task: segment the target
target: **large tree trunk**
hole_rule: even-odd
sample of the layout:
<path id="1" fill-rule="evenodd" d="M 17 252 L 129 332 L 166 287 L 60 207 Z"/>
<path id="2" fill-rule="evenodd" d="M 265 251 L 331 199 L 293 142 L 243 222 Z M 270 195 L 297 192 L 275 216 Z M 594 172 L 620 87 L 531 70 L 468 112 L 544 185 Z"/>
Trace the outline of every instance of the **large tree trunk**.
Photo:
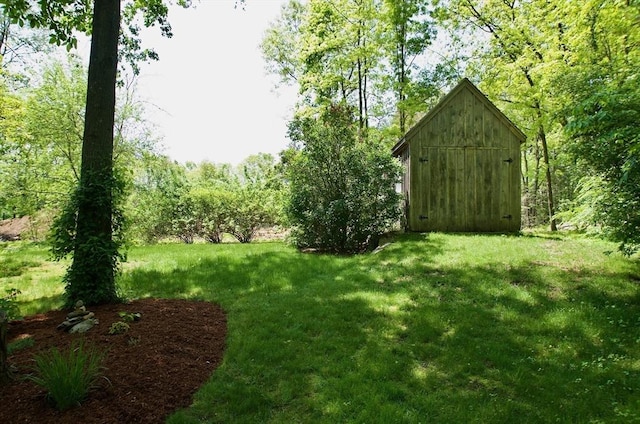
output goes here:
<path id="1" fill-rule="evenodd" d="M 67 276 L 67 300 L 72 303 L 81 299 L 87 303 L 107 303 L 117 299 L 115 284 L 114 244 L 112 234 L 113 194 L 113 135 L 120 22 L 121 11 L 120 0 L 94 0 L 93 27 L 89 67 L 85 121 L 82 152 L 81 179 L 77 205 L 78 209 L 76 235 L 72 265 Z"/>

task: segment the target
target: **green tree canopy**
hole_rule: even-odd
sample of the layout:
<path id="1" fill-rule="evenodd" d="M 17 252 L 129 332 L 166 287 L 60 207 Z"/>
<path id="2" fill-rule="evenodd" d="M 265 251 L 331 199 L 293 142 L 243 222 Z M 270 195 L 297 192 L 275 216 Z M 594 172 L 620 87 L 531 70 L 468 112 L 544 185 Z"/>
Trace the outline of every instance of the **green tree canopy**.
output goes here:
<path id="1" fill-rule="evenodd" d="M 268 70 L 278 76 L 283 84 L 295 83 L 299 86 L 301 99 L 300 110 L 307 108 L 324 108 L 344 101 L 356 110 L 360 133 L 367 134 L 371 128 L 375 134 L 387 125 L 400 126 L 402 130 L 386 131 L 398 138 L 417 113 L 423 112 L 425 90 L 416 89 L 414 83 L 421 73 L 415 58 L 423 55 L 434 33 L 428 9 L 423 2 L 415 1 L 396 2 L 392 1 L 378 2 L 370 0 L 358 1 L 344 0 L 328 2 L 322 0 L 303 2 L 292 0 L 283 6 L 281 14 L 267 30 L 261 46 Z"/>
<path id="2" fill-rule="evenodd" d="M 121 213 L 115 209 L 114 198 L 120 190 L 113 171 L 114 127 L 117 69 L 119 57 L 130 59 L 136 72 L 136 59 L 154 56 L 140 49 L 136 17 L 140 15 L 145 26 L 159 25 L 164 35 L 171 36 L 167 18 L 168 6 L 163 0 L 147 0 L 127 2 L 122 9 L 121 0 L 64 0 L 35 2 L 2 0 L 0 3 L 11 20 L 21 26 L 27 24 L 33 28 L 47 28 L 51 35 L 50 42 L 72 49 L 77 45 L 76 32 L 91 34 L 91 48 L 89 64 L 85 118 L 83 136 L 80 184 L 73 201 L 57 225 L 59 230 L 58 241 L 69 244 L 66 248 L 58 245 L 57 254 L 73 253 L 73 261 L 65 277 L 67 301 L 71 304 L 80 298 L 88 304 L 111 302 L 117 300 L 115 277 L 121 256 L 119 240 L 113 238 L 114 228 L 119 228 Z M 130 33 L 121 32 L 122 15 Z M 179 4 L 188 6 L 187 2 L 180 0 Z M 119 50 L 119 43 L 124 47 Z"/>

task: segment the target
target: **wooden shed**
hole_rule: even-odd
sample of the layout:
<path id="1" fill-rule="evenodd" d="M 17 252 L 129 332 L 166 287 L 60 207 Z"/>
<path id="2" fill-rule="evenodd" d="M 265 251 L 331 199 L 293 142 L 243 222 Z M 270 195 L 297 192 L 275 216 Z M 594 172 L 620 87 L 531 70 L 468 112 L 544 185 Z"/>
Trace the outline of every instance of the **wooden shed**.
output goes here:
<path id="1" fill-rule="evenodd" d="M 520 146 L 526 137 L 483 93 L 468 80 L 464 79 L 415 125 L 393 148 L 393 155 L 400 158 L 404 167 L 402 190 L 405 196 L 407 229 L 411 231 L 514 232 L 521 230 L 521 189 Z"/>

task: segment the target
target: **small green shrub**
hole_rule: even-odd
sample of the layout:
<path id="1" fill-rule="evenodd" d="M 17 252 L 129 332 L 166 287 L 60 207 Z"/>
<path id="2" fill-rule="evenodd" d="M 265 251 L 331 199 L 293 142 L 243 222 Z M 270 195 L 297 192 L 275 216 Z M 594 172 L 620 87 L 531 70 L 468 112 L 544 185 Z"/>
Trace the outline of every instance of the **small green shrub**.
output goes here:
<path id="1" fill-rule="evenodd" d="M 85 345 L 83 341 L 72 343 L 68 352 L 62 352 L 56 348 L 35 356 L 35 368 L 36 374 L 27 377 L 32 381 L 47 390 L 47 397 L 59 411 L 63 411 L 80 404 L 86 397 L 89 391 L 97 385 L 105 355 L 93 346 Z"/>
<path id="2" fill-rule="evenodd" d="M 112 324 L 109 329 L 109 334 L 111 335 L 122 334 L 128 331 L 130 328 L 129 324 L 123 321 L 117 321 Z"/>
<path id="3" fill-rule="evenodd" d="M 139 321 L 141 318 L 141 314 L 137 312 L 138 313 L 134 313 L 122 311 L 118 314 L 122 319 L 122 321 L 126 322 L 130 322 Z"/>
<path id="4" fill-rule="evenodd" d="M 7 294 L 3 297 L 0 298 L 0 310 L 3 310 L 5 312 L 5 316 L 8 321 L 20 319 L 21 317 L 17 301 L 17 296 L 22 292 L 18 289 L 14 288 L 10 288 L 5 290 Z"/>
<path id="5" fill-rule="evenodd" d="M 19 318 L 19 309 L 17 305 L 16 298 L 20 291 L 14 288 L 6 289 L 7 295 L 4 297 L 0 298 L 0 382 L 4 383 L 11 378 L 10 372 L 7 361 L 8 356 L 10 353 L 9 347 L 7 343 L 8 321 Z"/>
<path id="6" fill-rule="evenodd" d="M 136 346 L 140 343 L 141 339 L 141 337 L 129 337 L 127 341 L 127 344 L 130 346 Z"/>

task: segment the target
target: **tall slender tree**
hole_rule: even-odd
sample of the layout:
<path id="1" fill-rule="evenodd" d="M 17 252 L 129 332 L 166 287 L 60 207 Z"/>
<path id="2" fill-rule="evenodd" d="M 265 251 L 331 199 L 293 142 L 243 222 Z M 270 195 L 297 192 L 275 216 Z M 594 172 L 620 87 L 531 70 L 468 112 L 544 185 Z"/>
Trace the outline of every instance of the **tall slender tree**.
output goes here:
<path id="1" fill-rule="evenodd" d="M 419 70 L 415 59 L 424 53 L 431 40 L 433 33 L 424 3 L 416 0 L 406 1 L 341 0 L 337 1 L 311 0 L 303 4 L 297 0 L 292 0 L 283 7 L 280 17 L 268 28 L 262 43 L 262 48 L 268 70 L 280 77 L 283 83 L 295 82 L 299 85 L 303 103 L 308 106 L 328 107 L 340 102 L 353 106 L 357 112 L 359 132 L 361 136 L 367 135 L 369 128 L 385 126 L 389 123 L 388 112 L 397 113 L 401 125 L 405 130 L 410 116 L 419 108 L 424 108 L 424 102 L 414 100 L 418 97 L 412 85 Z M 400 131 L 394 131 L 396 137 Z"/>
<path id="2" fill-rule="evenodd" d="M 548 139 L 551 117 L 545 87 L 546 80 L 540 72 L 541 67 L 549 62 L 547 37 L 550 33 L 546 29 L 547 22 L 545 18 L 552 7 L 551 2 L 544 0 L 533 0 L 525 2 L 496 0 L 481 1 L 475 0 L 452 0 L 446 3 L 447 11 L 438 15 L 445 18 L 441 23 L 459 28 L 469 27 L 477 29 L 477 36 L 488 41 L 477 50 L 475 55 L 477 67 L 480 71 L 483 89 L 495 100 L 502 103 L 509 112 L 515 111 L 522 119 L 520 124 L 534 141 L 533 151 L 536 155 L 537 162 L 541 157 L 545 174 L 548 222 L 552 231 L 556 230 L 554 187 L 552 176 L 552 166 Z M 534 188 L 534 197 L 538 194 L 537 182 Z"/>
<path id="3" fill-rule="evenodd" d="M 8 16 L 4 15 L 0 10 L 0 57 L 4 57 L 8 51 L 7 42 L 9 38 L 10 29 L 11 21 Z"/>
<path id="4" fill-rule="evenodd" d="M 391 86 L 396 99 L 396 109 L 400 136 L 406 132 L 411 121 L 411 117 L 415 112 L 411 106 L 411 89 L 412 81 L 411 74 L 417 67 L 414 62 L 416 58 L 424 53 L 426 48 L 431 44 L 433 36 L 435 35 L 433 25 L 427 17 L 426 6 L 424 2 L 413 0 L 398 1 L 392 0 L 385 0 L 382 7 L 382 23 L 381 27 L 383 40 L 383 45 L 387 46 L 388 54 L 389 71 L 393 76 Z"/>
<path id="5" fill-rule="evenodd" d="M 358 112 L 359 129 L 362 134 L 368 126 L 369 115 L 370 77 L 378 59 L 372 52 L 374 47 L 371 39 L 377 18 L 372 0 L 343 0 L 336 2 L 331 2 L 311 0 L 308 5 L 301 30 L 302 34 L 299 55 L 302 68 L 300 83 L 302 93 L 310 96 L 315 104 L 327 107 L 334 102 L 344 102 L 354 105 Z"/>
<path id="6" fill-rule="evenodd" d="M 170 36 L 170 27 L 167 21 L 168 8 L 163 0 L 144 0 L 127 3 L 124 8 L 124 15 L 131 30 L 128 36 L 120 31 L 123 8 L 120 0 L 57 0 L 35 2 L 0 0 L 2 6 L 9 17 L 21 26 L 27 24 L 33 28 L 42 27 L 51 30 L 51 42 L 66 45 L 69 50 L 77 45 L 76 31 L 91 34 L 91 48 L 87 87 L 87 98 L 82 152 L 81 179 L 75 198 L 77 211 L 71 211 L 67 217 L 66 224 L 74 224 L 68 230 L 67 246 L 59 249 L 57 254 L 73 253 L 73 261 L 66 275 L 66 289 L 67 301 L 71 303 L 80 298 L 88 304 L 111 302 L 117 300 L 115 277 L 120 256 L 118 243 L 113 239 L 114 213 L 113 193 L 116 187 L 113 171 L 113 153 L 115 98 L 119 53 L 118 46 L 120 40 L 126 47 L 120 54 L 134 61 L 155 55 L 141 49 L 134 20 L 138 11 L 143 12 L 146 26 L 159 24 L 164 34 Z M 188 6 L 188 0 L 178 0 L 179 5 Z"/>

